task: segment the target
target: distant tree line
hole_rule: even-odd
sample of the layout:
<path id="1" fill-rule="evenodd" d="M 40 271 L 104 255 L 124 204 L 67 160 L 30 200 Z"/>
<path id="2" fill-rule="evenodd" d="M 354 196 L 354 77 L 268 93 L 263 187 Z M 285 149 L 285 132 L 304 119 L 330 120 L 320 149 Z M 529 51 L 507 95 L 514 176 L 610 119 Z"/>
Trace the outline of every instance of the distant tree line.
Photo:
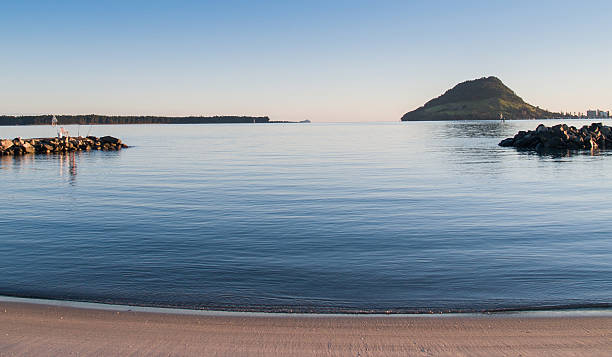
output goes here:
<path id="1" fill-rule="evenodd" d="M 58 125 L 80 125 L 131 124 L 213 124 L 236 123 L 270 123 L 269 117 L 239 116 L 218 116 L 206 117 L 200 116 L 178 117 L 146 116 L 111 116 L 90 114 L 88 115 L 57 115 Z M 25 125 L 51 125 L 53 115 L 19 116 L 6 116 L 0 116 L 0 125 L 6 126 Z"/>

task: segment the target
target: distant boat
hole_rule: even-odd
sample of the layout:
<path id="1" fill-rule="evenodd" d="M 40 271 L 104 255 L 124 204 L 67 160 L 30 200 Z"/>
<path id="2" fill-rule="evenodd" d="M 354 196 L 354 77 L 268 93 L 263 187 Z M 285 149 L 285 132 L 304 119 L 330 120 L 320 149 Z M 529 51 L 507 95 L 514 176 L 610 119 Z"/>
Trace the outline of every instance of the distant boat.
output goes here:
<path id="1" fill-rule="evenodd" d="M 51 124 L 54 128 L 58 123 L 58 121 L 55 115 L 52 116 Z"/>

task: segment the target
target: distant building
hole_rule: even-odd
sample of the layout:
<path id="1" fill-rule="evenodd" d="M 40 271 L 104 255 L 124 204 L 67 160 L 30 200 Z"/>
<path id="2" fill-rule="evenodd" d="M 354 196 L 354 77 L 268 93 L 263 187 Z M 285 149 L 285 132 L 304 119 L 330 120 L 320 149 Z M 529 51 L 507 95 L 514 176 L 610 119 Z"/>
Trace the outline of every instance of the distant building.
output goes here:
<path id="1" fill-rule="evenodd" d="M 586 115 L 588 119 L 595 118 L 610 118 L 610 112 L 608 111 L 603 111 L 598 109 L 596 110 L 588 110 Z"/>

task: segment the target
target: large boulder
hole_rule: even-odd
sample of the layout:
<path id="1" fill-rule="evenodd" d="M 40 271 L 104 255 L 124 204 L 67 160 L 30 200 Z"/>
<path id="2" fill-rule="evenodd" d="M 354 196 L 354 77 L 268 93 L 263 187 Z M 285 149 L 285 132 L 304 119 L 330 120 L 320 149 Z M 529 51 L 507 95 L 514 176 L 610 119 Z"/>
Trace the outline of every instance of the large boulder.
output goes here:
<path id="1" fill-rule="evenodd" d="M 8 149 L 14 145 L 13 141 L 9 140 L 0 140 L 0 150 L 2 150 L 3 151 Z"/>
<path id="2" fill-rule="evenodd" d="M 54 150 L 54 146 L 49 143 L 45 142 L 39 142 L 36 146 L 36 148 L 37 152 L 48 153 Z"/>
<path id="3" fill-rule="evenodd" d="M 105 144 L 106 143 L 115 145 L 117 144 L 121 144 L 121 140 L 117 138 L 110 136 L 104 136 L 99 139 L 101 143 Z"/>
<path id="4" fill-rule="evenodd" d="M 34 153 L 36 151 L 34 146 L 27 142 L 25 142 L 21 145 L 22 149 L 22 152 L 25 153 L 29 154 Z"/>

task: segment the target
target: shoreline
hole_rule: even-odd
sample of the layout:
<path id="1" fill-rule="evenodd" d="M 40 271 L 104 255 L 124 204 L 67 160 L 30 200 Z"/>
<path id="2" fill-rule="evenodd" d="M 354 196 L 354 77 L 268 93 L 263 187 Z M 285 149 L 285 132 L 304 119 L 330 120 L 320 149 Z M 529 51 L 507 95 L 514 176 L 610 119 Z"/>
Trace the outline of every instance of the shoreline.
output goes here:
<path id="1" fill-rule="evenodd" d="M 540 316 L 520 314 L 485 314 L 473 315 L 453 314 L 431 315 L 346 315 L 342 316 L 254 313 L 216 314 L 185 314 L 136 311 L 131 310 L 97 309 L 0 300 L 0 355 L 31 355 L 44 356 L 78 354 L 93 355 L 268 356 L 481 356 L 509 355 L 606 356 L 612 349 L 612 315 L 600 316 Z"/>
<path id="2" fill-rule="evenodd" d="M 80 301 L 37 298 L 30 298 L 0 295 L 0 303 L 14 303 L 49 306 L 67 308 L 147 313 L 169 314 L 203 316 L 243 316 L 268 317 L 272 316 L 281 317 L 285 316 L 304 317 L 427 317 L 477 317 L 500 316 L 531 317 L 612 317 L 612 307 L 607 306 L 583 307 L 562 307 L 558 308 L 550 307 L 499 310 L 491 311 L 471 311 L 423 312 L 413 313 L 391 312 L 386 313 L 376 312 L 295 312 L 273 311 L 262 311 L 219 309 L 199 309 L 175 307 L 166 307 L 107 303 Z"/>

